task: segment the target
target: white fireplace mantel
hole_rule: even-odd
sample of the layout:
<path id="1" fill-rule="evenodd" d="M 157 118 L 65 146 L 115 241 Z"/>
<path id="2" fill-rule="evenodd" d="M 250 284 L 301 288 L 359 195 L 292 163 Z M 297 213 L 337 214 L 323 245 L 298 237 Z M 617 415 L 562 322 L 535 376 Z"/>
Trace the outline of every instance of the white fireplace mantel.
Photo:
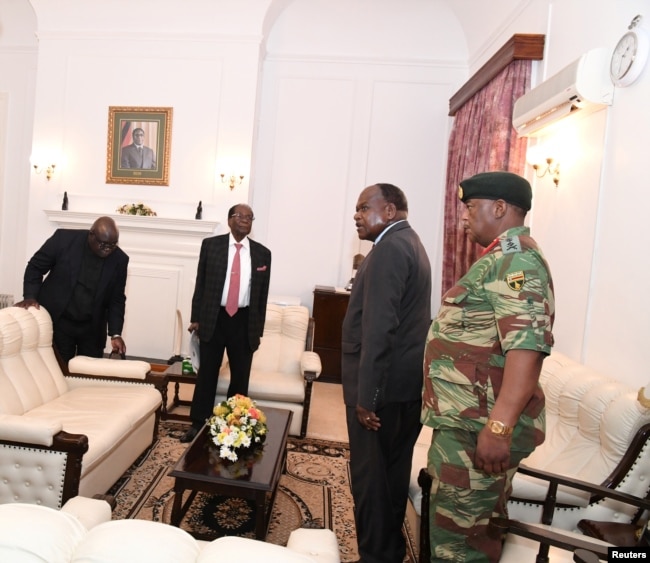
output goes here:
<path id="1" fill-rule="evenodd" d="M 213 234 L 219 223 L 214 221 L 192 220 L 151 216 L 141 216 L 121 214 L 103 214 L 114 219 L 120 231 L 129 231 L 148 232 L 153 234 L 183 235 L 204 237 Z M 62 228 L 89 228 L 98 217 L 102 214 L 86 212 L 55 210 L 45 210 L 48 219 Z"/>

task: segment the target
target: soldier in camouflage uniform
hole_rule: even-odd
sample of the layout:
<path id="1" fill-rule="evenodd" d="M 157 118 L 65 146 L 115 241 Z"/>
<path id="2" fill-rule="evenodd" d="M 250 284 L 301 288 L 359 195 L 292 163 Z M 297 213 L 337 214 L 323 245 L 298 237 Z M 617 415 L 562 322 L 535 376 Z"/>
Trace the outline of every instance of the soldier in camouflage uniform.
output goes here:
<path id="1" fill-rule="evenodd" d="M 486 250 L 465 275 L 444 295 L 440 310 L 429 331 L 425 354 L 422 422 L 434 428 L 428 459 L 428 471 L 433 479 L 430 502 L 431 561 L 496 562 L 501 557 L 502 537 L 492 537 L 488 525 L 490 517 L 507 515 L 506 503 L 511 492 L 511 480 L 521 460 L 527 456 L 544 440 L 545 424 L 544 396 L 538 381 L 544 357 L 549 354 L 553 343 L 554 298 L 550 271 L 542 253 L 524 225 L 525 214 L 531 208 L 532 192 L 530 185 L 524 178 L 507 172 L 487 172 L 460 182 L 459 196 L 466 206 L 462 219 L 465 232 Z"/>

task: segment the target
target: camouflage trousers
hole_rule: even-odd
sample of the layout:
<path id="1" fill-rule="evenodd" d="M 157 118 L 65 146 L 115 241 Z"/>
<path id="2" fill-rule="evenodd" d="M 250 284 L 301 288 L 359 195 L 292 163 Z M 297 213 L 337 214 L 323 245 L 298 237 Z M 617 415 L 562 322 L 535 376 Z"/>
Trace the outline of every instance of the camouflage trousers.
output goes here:
<path id="1" fill-rule="evenodd" d="M 473 464 L 476 449 L 477 433 L 459 429 L 439 429 L 434 431 L 428 454 L 428 471 L 433 480 L 430 498 L 429 520 L 431 549 L 431 562 L 484 563 L 498 563 L 502 548 L 502 535 L 490 535 L 488 527 L 490 517 L 507 516 L 506 504 L 511 491 L 511 480 L 521 460 L 529 454 L 521 452 L 511 452 L 511 469 L 501 474 L 488 474 L 474 469 Z"/>

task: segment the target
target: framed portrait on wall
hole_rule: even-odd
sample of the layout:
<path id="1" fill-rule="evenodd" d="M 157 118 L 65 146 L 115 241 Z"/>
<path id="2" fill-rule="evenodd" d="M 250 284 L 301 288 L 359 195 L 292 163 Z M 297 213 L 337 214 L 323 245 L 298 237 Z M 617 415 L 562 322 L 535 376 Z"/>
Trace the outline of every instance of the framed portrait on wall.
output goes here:
<path id="1" fill-rule="evenodd" d="M 157 185 L 168 186 L 171 139 L 172 108 L 120 107 L 109 106 L 106 183 Z"/>

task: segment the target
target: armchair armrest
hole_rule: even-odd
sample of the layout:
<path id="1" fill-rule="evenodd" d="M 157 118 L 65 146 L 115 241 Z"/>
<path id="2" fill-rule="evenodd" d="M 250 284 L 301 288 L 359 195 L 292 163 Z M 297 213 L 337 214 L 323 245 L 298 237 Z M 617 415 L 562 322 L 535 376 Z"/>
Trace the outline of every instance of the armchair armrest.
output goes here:
<path id="1" fill-rule="evenodd" d="M 549 527 L 552 522 L 556 503 L 557 489 L 559 485 L 591 493 L 591 503 L 607 498 L 636 507 L 641 511 L 650 510 L 650 500 L 634 496 L 624 492 L 576 479 L 520 465 L 518 471 L 522 473 L 548 482 L 548 492 L 543 506 L 542 519 L 542 524 L 530 524 L 504 518 L 493 518 L 489 525 L 504 533 L 512 533 L 539 542 L 540 546 L 537 558 L 538 562 L 548 561 L 548 554 L 550 546 L 572 551 L 582 549 L 593 553 L 602 559 L 607 559 L 607 546 L 611 545 L 596 539 L 578 535 L 565 530 L 553 529 Z"/>
<path id="2" fill-rule="evenodd" d="M 81 374 L 85 375 L 113 377 L 129 379 L 145 380 L 146 376 L 151 370 L 151 365 L 147 362 L 139 360 L 111 360 L 107 358 L 97 358 L 85 356 L 76 356 L 68 361 L 68 371 L 70 375 L 77 375 Z"/>
<path id="3" fill-rule="evenodd" d="M 322 364 L 319 356 L 316 352 L 308 351 L 303 351 L 300 360 L 300 367 L 302 376 L 307 378 L 307 373 L 313 374 L 312 380 L 318 378 L 322 370 Z"/>
<path id="4" fill-rule="evenodd" d="M 62 431 L 62 424 L 59 422 L 46 421 L 17 415 L 7 414 L 0 414 L 0 440 L 4 440 L 14 442 L 20 442 L 49 447 L 53 444 L 55 435 Z"/>
<path id="5" fill-rule="evenodd" d="M 518 472 L 542 480 L 547 481 L 549 485 L 545 501 L 544 502 L 542 516 L 542 523 L 550 525 L 552 521 L 557 498 L 557 489 L 559 485 L 588 492 L 592 495 L 590 502 L 595 502 L 603 498 L 608 498 L 631 505 L 643 510 L 650 510 L 650 500 L 637 497 L 624 492 L 576 479 L 532 468 L 522 464 L 518 467 Z"/>
<path id="6" fill-rule="evenodd" d="M 61 508 L 61 511 L 69 514 L 73 516 L 79 521 L 89 530 L 98 524 L 110 521 L 112 516 L 112 508 L 111 503 L 114 499 L 93 498 L 78 496 L 70 498 Z"/>
<path id="7" fill-rule="evenodd" d="M 163 373 L 151 372 L 151 365 L 147 362 L 139 360 L 111 360 L 107 358 L 95 358 L 84 356 L 75 356 L 69 362 L 64 372 L 69 382 L 71 387 L 83 386 L 99 382 L 101 384 L 106 382 L 141 383 L 152 385 L 161 393 L 162 404 L 167 405 L 167 385 L 170 377 Z"/>
<path id="8" fill-rule="evenodd" d="M 3 415 L 0 427 L 0 471 L 4 477 L 0 486 L 0 503 L 11 502 L 24 502 L 58 508 L 70 498 L 78 495 L 83 457 L 89 446 L 87 436 L 82 434 L 71 434 L 62 430 L 53 434 L 57 423 L 48 424 L 41 420 L 28 421 L 29 417 L 22 417 L 14 415 Z M 35 429 L 34 424 L 47 427 L 40 433 Z M 18 418 L 26 418 L 17 422 Z"/>
<path id="9" fill-rule="evenodd" d="M 596 539 L 563 530 L 559 530 L 540 524 L 531 524 L 505 518 L 492 518 L 489 526 L 496 532 L 504 534 L 511 533 L 540 543 L 540 551 L 536 561 L 548 561 L 548 551 L 551 546 L 570 551 L 582 550 L 594 555 L 598 558 L 607 560 L 609 544 Z"/>
<path id="10" fill-rule="evenodd" d="M 310 350 L 306 350 L 301 353 L 300 362 L 300 367 L 301 373 L 305 381 L 305 390 L 303 406 L 303 414 L 301 423 L 300 438 L 304 438 L 307 431 L 308 421 L 311 402 L 313 383 L 319 376 L 322 370 L 322 366 L 320 356 L 316 353 Z"/>

